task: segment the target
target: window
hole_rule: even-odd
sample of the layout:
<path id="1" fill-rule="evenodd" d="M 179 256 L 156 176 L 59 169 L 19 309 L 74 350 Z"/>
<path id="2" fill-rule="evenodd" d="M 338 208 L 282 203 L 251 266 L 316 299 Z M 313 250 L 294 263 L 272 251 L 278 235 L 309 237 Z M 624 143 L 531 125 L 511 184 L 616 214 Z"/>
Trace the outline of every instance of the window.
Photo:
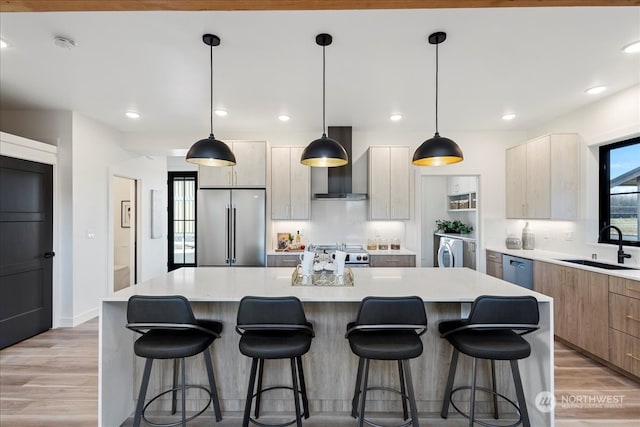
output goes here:
<path id="1" fill-rule="evenodd" d="M 623 244 L 627 245 L 640 246 L 640 137 L 600 147 L 600 229 L 610 225 L 618 227 L 621 231 Z M 613 228 L 601 235 L 599 241 L 605 243 L 618 243 L 618 233 Z"/>
<path id="2" fill-rule="evenodd" d="M 183 266 L 196 266 L 196 192 L 197 184 L 196 180 L 197 172 L 169 172 L 168 187 L 168 192 L 170 204 L 168 215 L 169 224 L 168 237 L 168 270 L 172 271 Z"/>

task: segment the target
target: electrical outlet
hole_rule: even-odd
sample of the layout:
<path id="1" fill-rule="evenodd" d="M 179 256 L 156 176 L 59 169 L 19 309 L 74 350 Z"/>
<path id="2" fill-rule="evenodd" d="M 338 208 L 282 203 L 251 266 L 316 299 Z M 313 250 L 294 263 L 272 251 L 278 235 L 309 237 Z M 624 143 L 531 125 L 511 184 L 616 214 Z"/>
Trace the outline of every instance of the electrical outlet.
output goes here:
<path id="1" fill-rule="evenodd" d="M 568 241 L 573 241 L 574 237 L 574 232 L 572 231 L 566 231 L 565 234 L 565 240 Z"/>

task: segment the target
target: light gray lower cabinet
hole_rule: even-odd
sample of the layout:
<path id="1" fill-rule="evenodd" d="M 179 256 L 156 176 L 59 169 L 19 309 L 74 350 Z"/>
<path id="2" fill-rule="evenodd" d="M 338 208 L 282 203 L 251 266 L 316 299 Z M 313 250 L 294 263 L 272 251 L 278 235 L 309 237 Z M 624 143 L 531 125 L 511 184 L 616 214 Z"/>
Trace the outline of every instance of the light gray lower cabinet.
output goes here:
<path id="1" fill-rule="evenodd" d="M 463 243 L 463 266 L 471 269 L 476 270 L 476 241 L 469 241 L 465 240 Z"/>
<path id="2" fill-rule="evenodd" d="M 502 279 L 502 253 L 497 252 L 489 250 L 486 250 L 486 274 L 497 278 Z"/>
<path id="3" fill-rule="evenodd" d="M 416 267 L 416 255 L 393 255 L 381 254 L 371 255 L 370 253 L 369 257 L 370 263 L 370 267 Z"/>
<path id="4" fill-rule="evenodd" d="M 288 255 L 267 255 L 267 267 L 296 267 L 300 262 L 299 254 L 290 254 L 292 255 L 286 254 Z"/>

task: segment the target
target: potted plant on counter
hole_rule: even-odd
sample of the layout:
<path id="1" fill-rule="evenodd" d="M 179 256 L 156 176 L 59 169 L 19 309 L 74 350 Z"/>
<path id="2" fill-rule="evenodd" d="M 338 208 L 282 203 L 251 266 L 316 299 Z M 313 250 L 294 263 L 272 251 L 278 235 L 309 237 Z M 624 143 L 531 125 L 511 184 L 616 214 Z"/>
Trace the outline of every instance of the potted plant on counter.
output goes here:
<path id="1" fill-rule="evenodd" d="M 458 220 L 436 220 L 436 231 L 446 233 L 469 234 L 474 228 L 465 224 Z"/>

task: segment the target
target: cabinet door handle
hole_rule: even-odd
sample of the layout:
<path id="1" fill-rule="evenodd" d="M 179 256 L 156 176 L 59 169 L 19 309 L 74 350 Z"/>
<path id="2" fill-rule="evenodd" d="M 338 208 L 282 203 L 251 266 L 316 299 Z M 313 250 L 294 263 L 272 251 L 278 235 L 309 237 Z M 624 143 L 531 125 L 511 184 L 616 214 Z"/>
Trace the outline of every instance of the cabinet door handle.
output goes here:
<path id="1" fill-rule="evenodd" d="M 235 171 L 234 174 L 234 185 L 237 185 L 238 183 L 237 171 Z"/>
<path id="2" fill-rule="evenodd" d="M 640 319 L 636 318 L 635 318 L 631 315 L 626 315 L 625 318 L 638 322 L 640 322 Z"/>
<path id="3" fill-rule="evenodd" d="M 627 353 L 626 356 L 627 356 L 633 359 L 633 360 L 640 361 L 640 357 L 635 356 L 631 353 Z"/>

